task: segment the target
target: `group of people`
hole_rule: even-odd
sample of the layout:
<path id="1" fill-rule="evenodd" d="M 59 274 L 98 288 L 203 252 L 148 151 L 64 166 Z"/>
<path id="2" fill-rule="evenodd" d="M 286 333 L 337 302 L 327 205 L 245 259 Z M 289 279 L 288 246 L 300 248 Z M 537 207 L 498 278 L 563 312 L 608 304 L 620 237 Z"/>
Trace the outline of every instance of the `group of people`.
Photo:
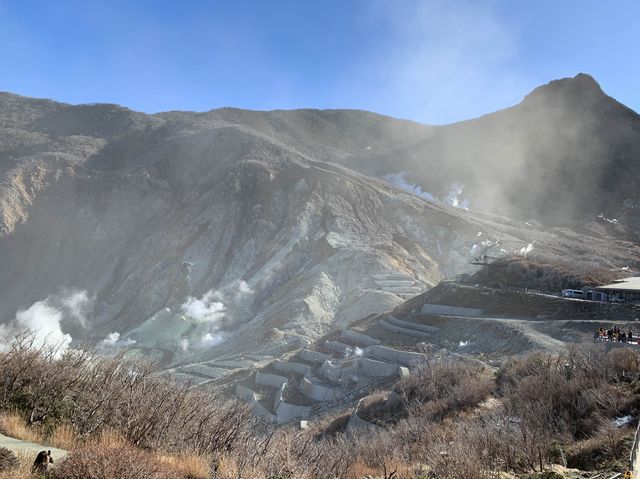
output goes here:
<path id="1" fill-rule="evenodd" d="M 617 325 L 607 329 L 601 327 L 595 334 L 595 339 L 600 341 L 623 342 L 637 342 L 637 339 L 635 338 L 631 329 L 627 331 L 622 330 Z"/>

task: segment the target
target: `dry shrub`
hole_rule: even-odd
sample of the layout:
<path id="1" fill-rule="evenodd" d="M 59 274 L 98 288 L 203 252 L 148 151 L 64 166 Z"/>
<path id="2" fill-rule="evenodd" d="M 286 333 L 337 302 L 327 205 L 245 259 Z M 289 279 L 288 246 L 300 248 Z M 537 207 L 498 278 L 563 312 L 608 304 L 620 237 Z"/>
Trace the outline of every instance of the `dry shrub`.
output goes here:
<path id="1" fill-rule="evenodd" d="M 231 448 L 243 435 L 252 433 L 252 421 L 248 407 L 236 401 L 226 399 L 210 391 L 196 390 L 188 383 L 170 381 L 157 375 L 153 363 L 122 356 L 102 356 L 86 351 L 70 350 L 63 352 L 34 346 L 33 336 L 26 333 L 16 338 L 7 352 L 0 352 L 0 410 L 17 409 L 30 425 L 51 433 L 53 439 L 68 447 L 74 436 L 81 440 L 98 436 L 104 431 L 116 430 L 131 444 L 145 448 L 175 451 L 189 450 L 204 454 L 221 453 Z M 29 437 L 27 429 L 18 430 L 24 425 L 11 416 L 6 429 L 12 428 L 11 435 L 40 442 L 42 437 Z M 61 430 L 56 429 L 60 424 L 65 424 Z"/>
<path id="2" fill-rule="evenodd" d="M 640 369 L 640 357 L 636 351 L 631 349 L 621 347 L 619 348 L 614 348 L 608 352 L 606 360 L 606 367 L 611 371 L 615 373 L 618 377 L 639 375 Z"/>
<path id="3" fill-rule="evenodd" d="M 14 456 L 17 458 L 18 462 L 17 466 L 9 470 L 3 470 L 0 466 L 0 479 L 33 479 L 31 472 L 31 468 L 33 461 L 33 455 L 25 452 L 19 452 Z"/>
<path id="4" fill-rule="evenodd" d="M 106 447 L 98 442 L 83 444 L 58 463 L 52 473 L 52 477 L 56 479 L 104 479 L 108 478 L 129 479 L 168 479 L 177 477 L 169 475 L 167 470 L 153 454 L 132 446 L 123 444 L 112 447 Z"/>
<path id="5" fill-rule="evenodd" d="M 633 431 L 628 428 L 618 428 L 611 424 L 607 424 L 599 429 L 595 435 L 588 439 L 577 443 L 567 448 L 566 452 L 567 466 L 574 468 L 578 468 L 586 470 L 591 469 L 597 469 L 605 461 L 613 461 L 621 459 L 626 460 L 629 448 L 629 444 L 625 444 L 625 441 L 632 441 Z"/>
<path id="6" fill-rule="evenodd" d="M 19 466 L 19 461 L 17 457 L 13 452 L 8 449 L 0 447 L 0 471 L 7 471 L 15 469 Z"/>
<path id="7" fill-rule="evenodd" d="M 531 257 L 525 258 L 516 256 L 496 260 L 490 266 L 486 267 L 471 277 L 470 282 L 483 284 L 492 287 L 503 287 L 526 288 L 550 292 L 556 292 L 566 288 L 575 289 L 580 289 L 584 286 L 598 286 L 612 282 L 625 276 L 625 272 L 612 270 L 590 262 L 585 262 L 537 257 Z"/>
<path id="8" fill-rule="evenodd" d="M 417 408 L 420 412 L 433 418 L 443 418 L 447 416 L 477 405 L 487 397 L 496 387 L 492 376 L 484 367 L 477 364 L 461 360 L 445 360 L 433 362 L 421 368 L 414 374 L 399 383 L 395 390 L 402 398 L 407 410 Z M 405 417 L 406 413 L 400 415 Z"/>

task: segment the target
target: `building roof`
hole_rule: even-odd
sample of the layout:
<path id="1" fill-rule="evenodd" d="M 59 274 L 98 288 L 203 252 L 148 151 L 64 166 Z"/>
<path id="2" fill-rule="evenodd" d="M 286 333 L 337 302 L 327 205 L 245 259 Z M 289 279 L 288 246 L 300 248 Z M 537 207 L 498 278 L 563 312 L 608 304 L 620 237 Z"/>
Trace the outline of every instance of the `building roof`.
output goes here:
<path id="1" fill-rule="evenodd" d="M 640 277 L 630 277 L 628 278 L 620 279 L 611 284 L 600 286 L 595 289 L 599 290 L 625 291 L 640 292 Z"/>

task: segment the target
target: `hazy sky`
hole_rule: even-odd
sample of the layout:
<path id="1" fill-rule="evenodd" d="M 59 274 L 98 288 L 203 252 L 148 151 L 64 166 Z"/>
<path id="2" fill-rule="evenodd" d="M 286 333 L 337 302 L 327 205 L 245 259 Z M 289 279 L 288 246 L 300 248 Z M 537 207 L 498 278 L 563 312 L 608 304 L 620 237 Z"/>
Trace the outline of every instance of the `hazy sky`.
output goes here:
<path id="1" fill-rule="evenodd" d="M 64 1 L 0 0 L 0 90 L 74 103 L 111 102 L 148 112 L 176 109 L 201 111 L 226 106 L 257 109 L 296 108 L 358 108 L 429 123 L 446 123 L 469 118 L 517 103 L 533 87 L 559 77 L 585 72 L 592 74 L 609 94 L 640 112 L 640 2 L 633 0 L 504 0 L 500 1 L 408 0 L 292 0 L 178 1 L 146 0 Z"/>

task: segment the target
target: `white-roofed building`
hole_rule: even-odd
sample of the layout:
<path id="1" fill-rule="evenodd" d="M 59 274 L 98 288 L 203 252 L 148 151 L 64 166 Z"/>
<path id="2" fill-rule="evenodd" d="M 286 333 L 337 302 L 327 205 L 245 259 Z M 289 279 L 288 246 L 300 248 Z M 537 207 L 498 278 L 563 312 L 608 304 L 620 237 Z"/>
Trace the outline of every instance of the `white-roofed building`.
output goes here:
<path id="1" fill-rule="evenodd" d="M 596 290 L 600 292 L 605 293 L 608 297 L 609 301 L 634 302 L 640 302 L 640 277 L 631 277 L 627 278 L 621 279 L 610 284 L 597 287 Z"/>

